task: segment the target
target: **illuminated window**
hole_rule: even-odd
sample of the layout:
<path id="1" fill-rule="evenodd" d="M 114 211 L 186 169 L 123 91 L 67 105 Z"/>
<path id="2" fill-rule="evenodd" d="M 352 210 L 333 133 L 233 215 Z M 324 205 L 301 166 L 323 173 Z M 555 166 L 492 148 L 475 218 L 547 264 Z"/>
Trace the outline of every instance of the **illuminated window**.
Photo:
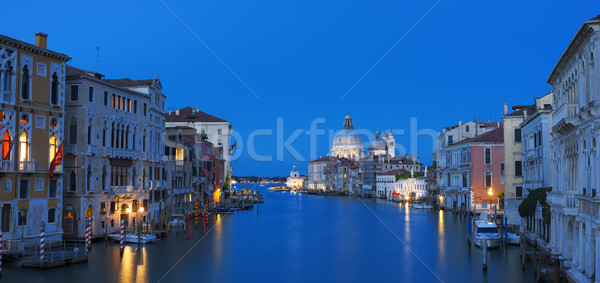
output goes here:
<path id="1" fill-rule="evenodd" d="M 49 146 L 50 144 L 49 153 L 49 162 L 52 162 L 54 159 L 55 155 L 57 151 L 57 142 L 56 135 L 54 134 L 52 134 L 49 140 Z"/>
<path id="2" fill-rule="evenodd" d="M 20 136 L 20 144 L 19 157 L 19 161 L 23 162 L 24 161 L 28 161 L 29 159 L 29 140 L 26 131 L 22 131 L 21 135 Z"/>
<path id="3" fill-rule="evenodd" d="M 2 159 L 6 160 L 10 160 L 12 159 L 10 154 L 12 138 L 9 131 L 8 130 L 4 132 L 2 140 Z"/>

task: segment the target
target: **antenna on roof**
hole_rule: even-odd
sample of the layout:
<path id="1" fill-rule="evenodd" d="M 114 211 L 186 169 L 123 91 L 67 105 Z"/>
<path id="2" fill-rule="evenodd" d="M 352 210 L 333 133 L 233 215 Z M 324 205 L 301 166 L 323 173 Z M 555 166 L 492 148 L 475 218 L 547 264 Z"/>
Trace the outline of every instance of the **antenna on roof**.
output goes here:
<path id="1" fill-rule="evenodd" d="M 153 82 L 154 84 L 157 80 L 158 82 L 158 72 L 155 72 L 154 79 L 153 77 Z"/>
<path id="2" fill-rule="evenodd" d="M 96 49 L 97 51 L 97 57 L 96 55 L 97 63 L 97 72 L 100 72 L 100 49 L 97 45 Z"/>

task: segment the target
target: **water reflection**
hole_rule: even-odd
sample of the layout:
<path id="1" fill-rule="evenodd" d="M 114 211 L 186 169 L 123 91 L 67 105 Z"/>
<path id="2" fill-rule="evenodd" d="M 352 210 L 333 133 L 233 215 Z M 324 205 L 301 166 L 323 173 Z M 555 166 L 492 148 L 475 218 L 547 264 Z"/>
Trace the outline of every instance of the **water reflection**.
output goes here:
<path id="1" fill-rule="evenodd" d="M 125 246 L 123 255 L 121 258 L 121 265 L 119 271 L 119 277 L 118 275 L 119 282 L 148 282 L 146 250 L 144 246 L 138 247 Z"/>
<path id="2" fill-rule="evenodd" d="M 446 251 L 445 248 L 446 244 L 445 240 L 446 238 L 444 232 L 445 225 L 444 224 L 444 213 L 442 210 L 438 210 L 438 254 L 441 255 L 445 255 Z M 445 264 L 445 261 L 440 264 Z"/>

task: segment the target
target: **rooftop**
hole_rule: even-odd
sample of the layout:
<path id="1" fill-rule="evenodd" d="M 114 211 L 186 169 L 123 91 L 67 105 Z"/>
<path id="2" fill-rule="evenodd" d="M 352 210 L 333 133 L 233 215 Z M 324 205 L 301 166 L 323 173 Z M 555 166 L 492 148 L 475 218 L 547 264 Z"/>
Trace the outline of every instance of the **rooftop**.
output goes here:
<path id="1" fill-rule="evenodd" d="M 195 109 L 191 107 L 187 107 L 174 111 L 170 111 L 167 113 L 165 113 L 166 117 L 166 122 L 228 122 L 228 121 L 206 113 L 199 110 L 200 109 Z"/>
<path id="2" fill-rule="evenodd" d="M 457 143 L 453 144 L 456 145 L 471 143 L 504 143 L 503 127 L 499 127 L 499 128 L 489 131 L 485 133 L 472 138 L 466 139 Z"/>

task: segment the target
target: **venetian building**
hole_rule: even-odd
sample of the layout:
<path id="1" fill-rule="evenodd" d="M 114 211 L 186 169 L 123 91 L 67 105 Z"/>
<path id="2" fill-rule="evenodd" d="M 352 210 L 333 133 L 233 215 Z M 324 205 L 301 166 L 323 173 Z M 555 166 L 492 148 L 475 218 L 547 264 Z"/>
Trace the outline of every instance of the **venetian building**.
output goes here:
<path id="1" fill-rule="evenodd" d="M 594 277 L 596 282 L 600 282 L 600 232 L 600 204 L 598 200 L 597 191 L 600 178 L 597 165 L 600 159 L 598 140 L 600 136 L 600 73 L 597 69 L 600 63 L 598 51 L 600 44 L 600 15 L 584 22 L 554 68 L 548 80 L 552 86 L 553 100 L 551 120 L 551 137 L 553 182 L 552 191 L 548 193 L 551 215 L 550 245 L 553 253 L 560 254 L 562 258 L 566 259 L 565 266 L 570 266 L 567 274 L 569 281 L 590 282 Z"/>
<path id="2" fill-rule="evenodd" d="M 361 136 L 358 132 L 354 130 L 351 117 L 348 112 L 345 118 L 344 122 L 343 129 L 339 131 L 336 135 L 333 140 L 333 144 L 329 155 L 338 158 L 346 158 L 352 160 L 357 160 L 364 157 L 365 151 L 363 141 Z"/>

